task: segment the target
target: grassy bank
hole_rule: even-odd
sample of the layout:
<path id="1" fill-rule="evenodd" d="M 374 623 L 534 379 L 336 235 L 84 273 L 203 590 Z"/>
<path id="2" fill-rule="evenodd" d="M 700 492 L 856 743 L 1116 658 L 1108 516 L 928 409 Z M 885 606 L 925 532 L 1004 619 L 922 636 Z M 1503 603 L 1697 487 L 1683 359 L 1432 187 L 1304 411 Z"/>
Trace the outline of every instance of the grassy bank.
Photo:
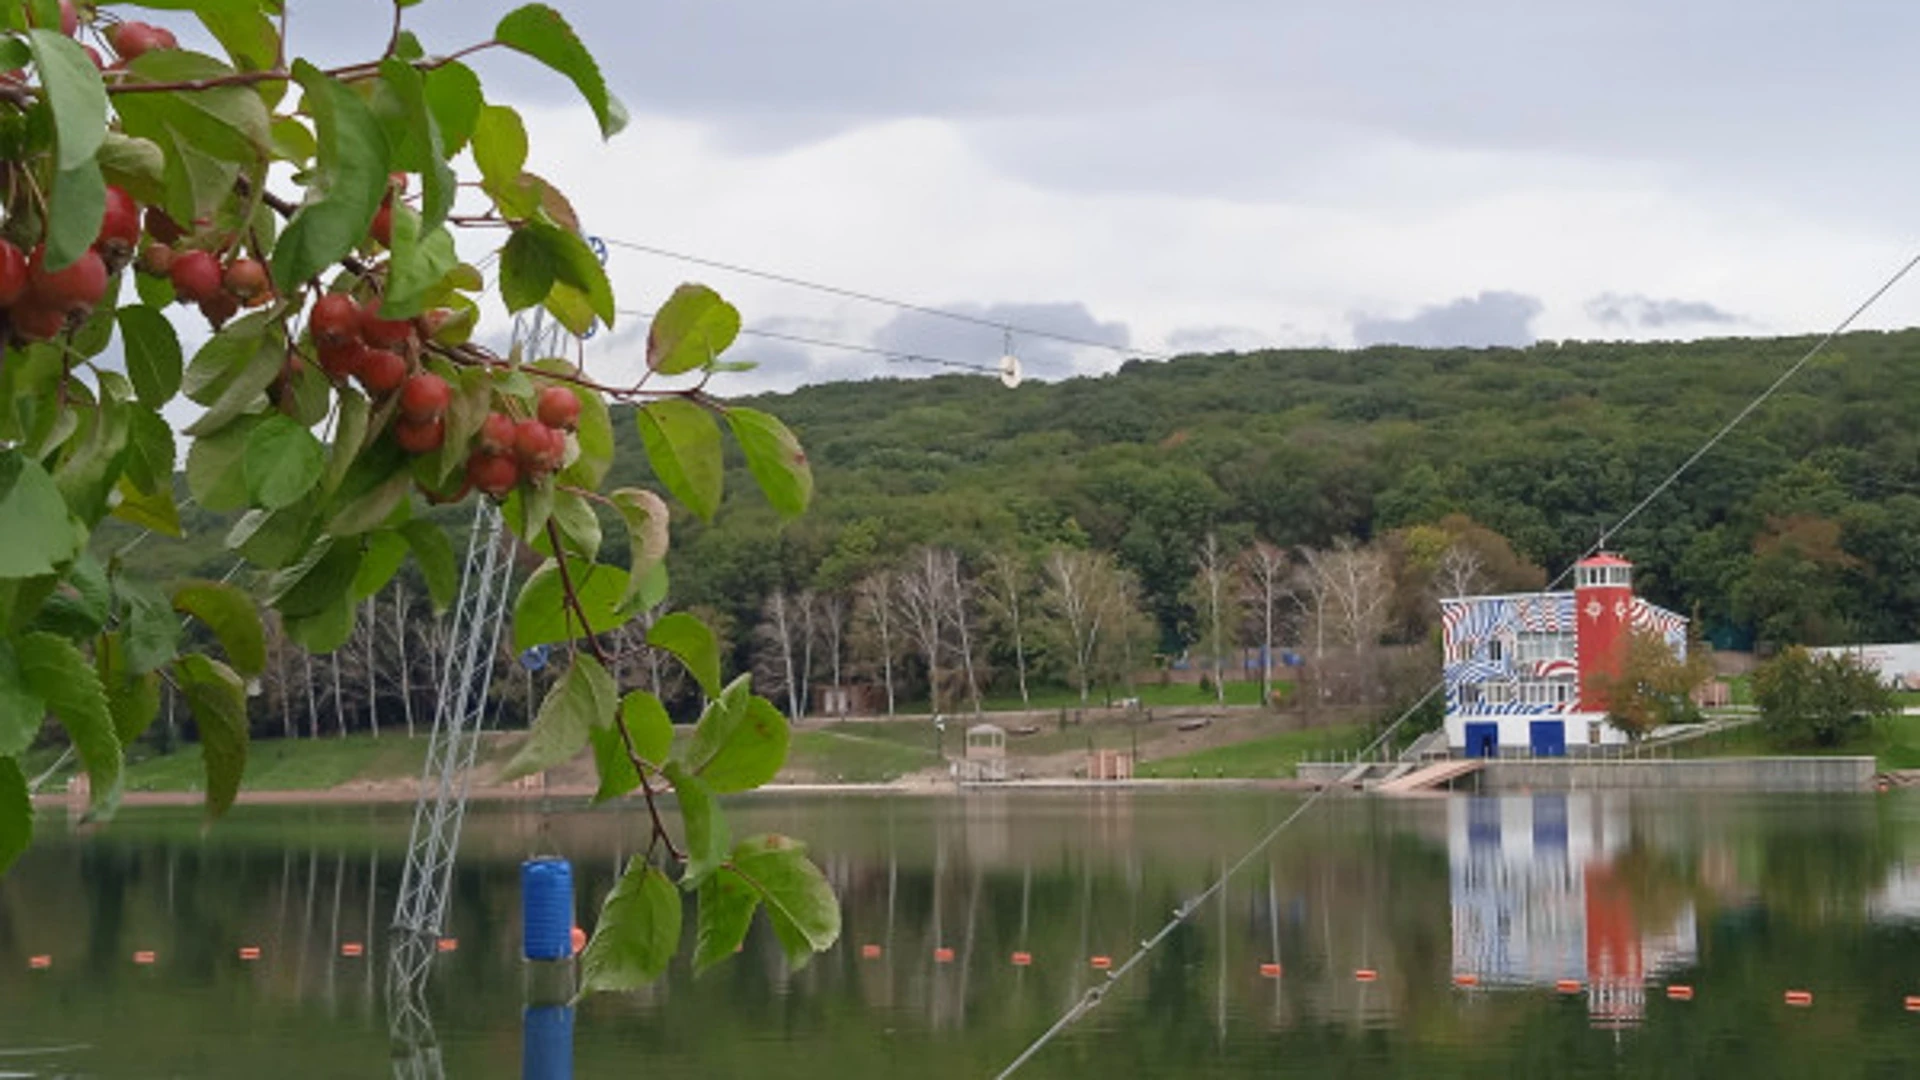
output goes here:
<path id="1" fill-rule="evenodd" d="M 1368 726 L 1356 724 L 1290 732 L 1214 747 L 1188 754 L 1143 762 L 1136 773 L 1143 778 L 1215 778 L 1256 779 L 1293 777 L 1299 761 L 1310 756 L 1321 757 L 1362 748 L 1372 735 Z"/>
<path id="2" fill-rule="evenodd" d="M 1105 708 L 1109 700 L 1105 692 L 1097 688 L 1083 705 L 1076 689 L 1054 686 L 1032 687 L 1028 702 L 1023 702 L 1017 694 L 983 698 L 982 709 L 987 712 L 1093 709 Z M 1144 708 L 1184 708 L 1213 706 L 1221 703 L 1210 689 L 1203 690 L 1198 684 L 1174 684 L 1140 683 L 1129 692 L 1114 691 L 1112 700 L 1117 701 L 1129 696 L 1137 696 Z M 1262 704 L 1261 684 L 1254 681 L 1228 681 L 1225 686 L 1224 704 L 1230 706 L 1257 706 Z M 932 713 L 928 703 L 921 701 L 898 701 L 896 712 L 908 715 L 926 715 Z M 1291 692 L 1292 683 L 1276 679 L 1275 689 L 1283 694 Z M 948 711 L 958 712 L 970 709 L 970 703 L 962 703 Z"/>
<path id="3" fill-rule="evenodd" d="M 1840 744 L 1827 747 L 1799 746 L 1781 746 L 1772 741 L 1758 724 L 1717 733 L 1673 746 L 1673 756 L 1680 757 L 1802 756 L 1842 755 L 1873 756 L 1880 771 L 1920 768 L 1920 717 L 1894 716 L 1868 725 Z"/>

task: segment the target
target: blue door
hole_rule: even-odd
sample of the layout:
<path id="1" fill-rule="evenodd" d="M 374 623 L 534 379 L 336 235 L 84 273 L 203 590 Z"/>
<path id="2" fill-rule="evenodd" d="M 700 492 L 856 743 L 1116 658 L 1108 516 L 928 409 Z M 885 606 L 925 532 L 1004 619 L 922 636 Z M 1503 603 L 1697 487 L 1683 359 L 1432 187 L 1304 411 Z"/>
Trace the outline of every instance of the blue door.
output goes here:
<path id="1" fill-rule="evenodd" d="M 1560 757 L 1566 755 L 1565 726 L 1562 720 L 1535 720 L 1530 723 L 1530 744 L 1533 755 L 1539 757 Z"/>
<path id="2" fill-rule="evenodd" d="M 1467 757 L 1485 758 L 1498 756 L 1498 723 L 1482 722 L 1465 724 L 1466 752 Z"/>

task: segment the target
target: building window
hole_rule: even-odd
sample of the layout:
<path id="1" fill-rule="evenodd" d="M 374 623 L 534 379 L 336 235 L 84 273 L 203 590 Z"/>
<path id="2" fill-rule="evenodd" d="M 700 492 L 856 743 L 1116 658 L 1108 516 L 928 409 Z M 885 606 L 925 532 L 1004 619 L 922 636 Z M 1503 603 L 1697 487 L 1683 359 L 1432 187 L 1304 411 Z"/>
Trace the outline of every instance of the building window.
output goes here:
<path id="1" fill-rule="evenodd" d="M 1554 679 L 1522 682 L 1519 687 L 1520 700 L 1522 704 L 1538 706 L 1563 705 L 1575 699 L 1573 679 L 1557 678 Z"/>
<path id="2" fill-rule="evenodd" d="M 1478 688 L 1485 702 L 1494 705 L 1503 705 L 1511 703 L 1513 699 L 1513 684 L 1505 682 L 1492 682 L 1484 684 Z"/>
<path id="3" fill-rule="evenodd" d="M 1577 638 L 1573 633 L 1521 633 L 1515 638 L 1514 661 L 1521 663 L 1540 661 L 1577 659 Z"/>
<path id="4" fill-rule="evenodd" d="M 1504 657 L 1504 642 L 1498 638 L 1488 639 L 1487 646 L 1488 659 L 1493 662 L 1501 662 Z"/>

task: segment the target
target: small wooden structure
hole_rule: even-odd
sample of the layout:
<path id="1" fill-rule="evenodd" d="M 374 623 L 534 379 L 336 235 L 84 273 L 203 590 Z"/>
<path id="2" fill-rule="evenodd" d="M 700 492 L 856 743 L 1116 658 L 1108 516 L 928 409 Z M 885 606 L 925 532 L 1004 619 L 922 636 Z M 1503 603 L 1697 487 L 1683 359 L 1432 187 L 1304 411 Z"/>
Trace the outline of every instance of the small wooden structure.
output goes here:
<path id="1" fill-rule="evenodd" d="M 966 735 L 965 758 L 959 765 L 958 774 L 961 779 L 969 781 L 1005 781 L 1008 777 L 1006 754 L 1006 730 L 992 723 L 980 723 L 968 728 Z"/>
<path id="2" fill-rule="evenodd" d="M 1124 781 L 1133 779 L 1134 758 L 1130 752 L 1110 749 L 1090 751 L 1087 772 L 1089 780 L 1114 781 Z"/>

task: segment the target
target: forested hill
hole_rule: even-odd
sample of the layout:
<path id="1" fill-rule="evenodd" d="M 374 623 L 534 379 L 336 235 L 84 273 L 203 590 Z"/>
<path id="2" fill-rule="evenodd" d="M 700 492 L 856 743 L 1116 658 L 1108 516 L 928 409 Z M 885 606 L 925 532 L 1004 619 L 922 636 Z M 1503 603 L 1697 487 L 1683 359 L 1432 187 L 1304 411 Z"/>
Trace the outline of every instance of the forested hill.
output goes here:
<path id="1" fill-rule="evenodd" d="M 718 529 L 676 528 L 675 603 L 712 605 L 751 627 L 762 597 L 775 587 L 839 590 L 924 543 L 950 545 L 971 561 L 993 550 L 1037 550 L 1060 541 L 1108 550 L 1136 574 L 1168 640 L 1178 636 L 1196 551 L 1209 531 L 1233 546 L 1258 537 L 1289 548 L 1362 540 L 1459 512 L 1506 536 L 1522 556 L 1557 572 L 1812 345 L 1812 338 L 1641 344 L 1545 343 L 1526 349 L 1270 351 L 1131 363 L 1113 375 L 1007 389 L 991 378 L 954 376 L 821 385 L 755 402 L 787 420 L 803 438 L 817 471 L 816 510 L 782 527 L 736 467 Z M 1907 639 L 1920 629 L 1920 331 L 1852 334 L 1838 341 L 1652 505 L 1613 544 L 1641 565 L 1641 589 L 1670 608 L 1699 613 L 1722 641 L 1756 631 L 1767 640 Z M 645 483 L 647 469 L 630 418 L 615 418 L 623 448 L 615 479 Z M 175 572 L 200 559 L 149 545 Z"/>

